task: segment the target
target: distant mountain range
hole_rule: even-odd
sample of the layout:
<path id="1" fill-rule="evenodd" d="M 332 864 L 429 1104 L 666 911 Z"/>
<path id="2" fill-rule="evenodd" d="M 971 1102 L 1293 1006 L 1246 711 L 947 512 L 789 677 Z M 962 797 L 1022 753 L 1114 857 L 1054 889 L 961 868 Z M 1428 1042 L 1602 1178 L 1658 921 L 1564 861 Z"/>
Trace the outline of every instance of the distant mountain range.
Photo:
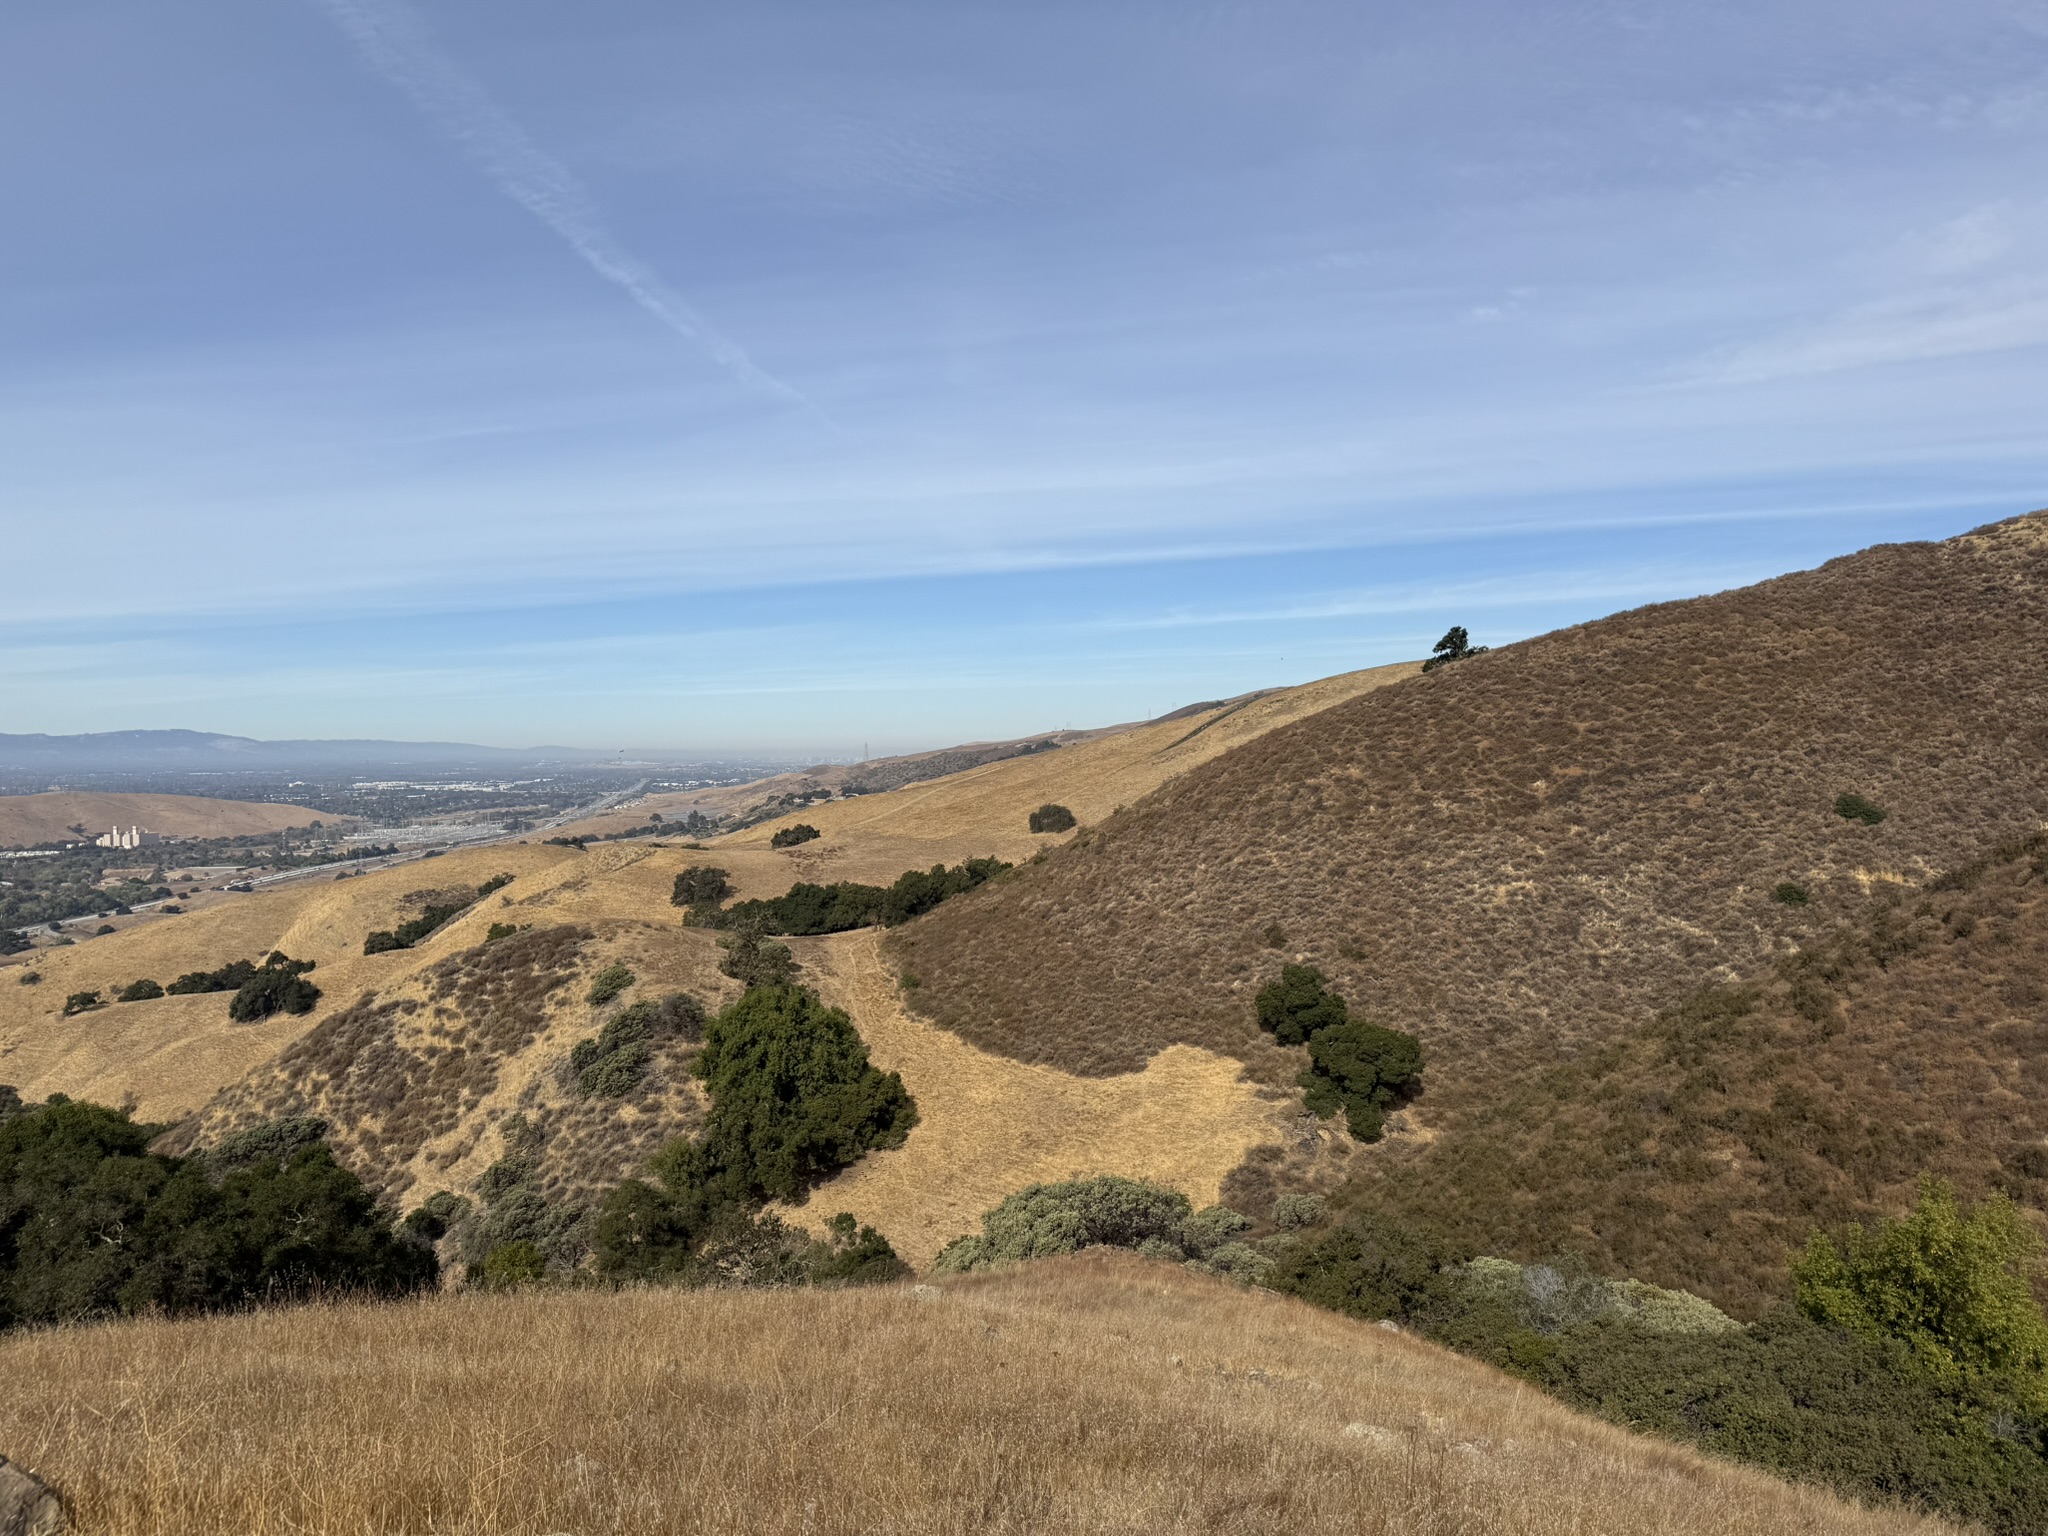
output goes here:
<path id="1" fill-rule="evenodd" d="M 289 772 L 371 768 L 478 768 L 505 769 L 674 760 L 668 757 L 554 746 L 511 749 L 461 743 L 372 740 L 263 740 L 192 730 L 134 730 L 74 735 L 0 734 L 0 770 L 117 773 L 177 771 L 211 771 L 235 773 Z"/>

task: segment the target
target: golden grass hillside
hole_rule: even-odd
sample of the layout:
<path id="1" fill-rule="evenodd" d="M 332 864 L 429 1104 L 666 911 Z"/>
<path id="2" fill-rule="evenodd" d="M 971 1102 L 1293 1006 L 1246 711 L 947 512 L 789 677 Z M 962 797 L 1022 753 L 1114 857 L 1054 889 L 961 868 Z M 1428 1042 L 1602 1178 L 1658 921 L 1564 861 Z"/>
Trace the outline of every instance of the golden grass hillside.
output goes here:
<path id="1" fill-rule="evenodd" d="M 1952 1527 L 1903 1513 L 1870 1511 L 1582 1418 L 1511 1379 L 1417 1340 L 1129 1256 L 1092 1253 L 932 1287 L 855 1291 L 464 1294 L 399 1306 L 311 1308 L 170 1324 L 137 1322 L 0 1339 L 0 1447 L 69 1495 L 80 1530 L 107 1536 L 402 1536 L 541 1536 L 561 1532 L 950 1536 L 954 1533 L 1382 1533 L 1386 1536 L 1929 1536 Z"/>
<path id="2" fill-rule="evenodd" d="M 1030 834 L 1026 824 L 1030 811 L 1049 801 L 1067 805 L 1083 823 L 1097 821 L 1189 770 L 1280 726 L 1416 673 L 1417 663 L 1404 663 L 1342 674 L 1202 713 L 1089 736 L 1069 746 L 1005 760 L 886 792 L 822 802 L 715 841 L 717 850 L 764 849 L 775 830 L 800 821 L 815 826 L 825 835 L 806 854 L 820 873 L 812 878 L 873 880 L 909 868 L 985 855 L 1016 860 L 1061 839 Z M 673 811 L 688 797 L 654 797 L 625 811 L 564 830 L 579 832 L 643 824 L 649 810 Z"/>
<path id="3" fill-rule="evenodd" d="M 70 828 L 81 824 L 95 837 L 118 825 L 123 831 L 132 826 L 171 837 L 215 838 L 262 834 L 304 827 L 331 814 L 297 806 L 191 796 L 63 791 L 29 795 L 0 796 L 0 846 L 31 845 L 73 836 Z"/>
<path id="4" fill-rule="evenodd" d="M 1357 1010 L 1420 1036 L 1433 1061 L 1422 1113 L 1477 1094 L 1517 1065 L 1617 1036 L 1715 973 L 1738 978 L 1828 931 L 1877 883 L 1923 880 L 2048 817 L 2048 512 L 1939 544 L 1884 546 L 1737 592 L 1639 610 L 1550 634 L 1352 698 L 1193 769 L 1004 882 L 958 898 L 890 942 L 899 962 L 920 978 L 916 1007 L 991 1050 L 1087 1072 L 1126 1072 L 1177 1041 L 1242 1057 L 1267 1081 L 1290 1082 L 1302 1059 L 1259 1036 L 1250 1000 L 1285 960 L 1320 964 Z M 1876 826 L 1835 814 L 1840 794 L 1861 794 L 1890 812 Z M 1803 907 L 1772 899 L 1786 881 L 1810 892 Z"/>

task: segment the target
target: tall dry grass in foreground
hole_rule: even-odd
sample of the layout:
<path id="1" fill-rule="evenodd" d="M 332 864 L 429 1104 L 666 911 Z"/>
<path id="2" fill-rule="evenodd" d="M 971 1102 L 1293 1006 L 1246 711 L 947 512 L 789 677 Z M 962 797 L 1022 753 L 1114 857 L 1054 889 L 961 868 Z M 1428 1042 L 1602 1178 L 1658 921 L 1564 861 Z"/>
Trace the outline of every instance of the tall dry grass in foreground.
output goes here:
<path id="1" fill-rule="evenodd" d="M 1586 1420 L 1486 1369 L 1409 1338 L 1127 1256 L 1091 1254 L 917 1292 L 537 1294 L 299 1310 L 174 1324 L 136 1322 L 0 1341 L 0 1449 L 63 1487 L 82 1531 L 114 1533 L 575 1533 L 1274 1532 L 1527 1533 L 1544 1536 L 1688 1536 L 1692 1533 L 1933 1533 L 1949 1527 L 1901 1514 L 1869 1512 Z"/>

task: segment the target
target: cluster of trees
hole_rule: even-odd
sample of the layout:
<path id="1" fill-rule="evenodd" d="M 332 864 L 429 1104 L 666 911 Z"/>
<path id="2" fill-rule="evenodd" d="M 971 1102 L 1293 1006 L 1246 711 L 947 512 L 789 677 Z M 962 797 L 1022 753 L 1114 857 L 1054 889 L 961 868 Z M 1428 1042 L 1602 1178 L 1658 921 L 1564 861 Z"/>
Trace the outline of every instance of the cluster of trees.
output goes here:
<path id="1" fill-rule="evenodd" d="M 123 914 L 142 902 L 169 898 L 172 892 L 161 884 L 161 870 L 153 880 L 129 878 L 101 887 L 108 865 L 133 858 L 132 853 L 97 850 L 68 852 L 53 858 L 6 861 L 8 885 L 0 888 L 0 954 L 16 953 L 29 946 L 26 938 L 12 930 L 83 917 Z"/>
<path id="2" fill-rule="evenodd" d="M 628 1179 L 605 1200 L 594 1227 L 600 1273 L 617 1278 L 666 1278 L 705 1281 L 731 1276 L 733 1265 L 791 1265 L 813 1279 L 859 1280 L 890 1278 L 902 1271 L 885 1239 L 843 1217 L 823 1251 L 790 1249 L 787 1230 L 760 1213 L 767 1200 L 803 1201 L 815 1185 L 875 1149 L 900 1145 L 918 1119 L 914 1103 L 896 1074 L 880 1074 L 847 1016 L 801 986 L 756 986 L 708 1022 L 695 1068 L 713 1103 L 701 1135 L 670 1142 L 653 1160 L 650 1180 Z"/>
<path id="3" fill-rule="evenodd" d="M 1414 1036 L 1350 1016 L 1345 1000 L 1331 990 L 1318 967 L 1289 963 L 1278 978 L 1259 991 L 1254 1001 L 1259 1025 L 1283 1045 L 1308 1045 L 1311 1064 L 1301 1077 L 1306 1107 L 1324 1119 L 1343 1111 L 1350 1133 L 1363 1142 L 1377 1141 L 1383 1133 L 1385 1112 L 1419 1091 L 1423 1066 L 1421 1046 Z"/>
<path id="4" fill-rule="evenodd" d="M 278 1013 L 300 1015 L 310 1012 L 322 994 L 317 986 L 303 978 L 315 968 L 315 961 L 294 960 L 280 951 L 272 951 L 260 964 L 245 959 L 234 961 L 216 970 L 185 973 L 166 986 L 146 978 L 133 981 L 117 995 L 116 1002 L 136 1002 L 165 996 L 233 992 L 229 1005 L 229 1019 L 238 1022 L 254 1022 Z M 98 991 L 71 995 L 64 1010 L 68 1014 L 103 1005 Z"/>
<path id="5" fill-rule="evenodd" d="M 691 925 L 779 935 L 822 935 L 876 925 L 895 926 L 909 921 L 954 896 L 975 888 L 1013 867 L 994 858 L 975 858 L 951 867 L 936 865 L 927 871 L 909 870 L 887 887 L 850 882 L 823 885 L 798 882 L 782 897 L 750 900 L 725 908 L 719 904 L 729 891 L 724 870 L 694 867 L 679 874 L 671 902 L 689 907 Z"/>
<path id="6" fill-rule="evenodd" d="M 418 917 L 398 925 L 395 929 L 373 931 L 366 937 L 363 953 L 369 955 L 410 948 L 468 910 L 478 901 L 510 884 L 515 877 L 509 873 L 505 873 L 484 882 L 477 887 L 474 895 L 457 901 L 428 905 Z"/>
<path id="7" fill-rule="evenodd" d="M 13 1088 L 0 1087 L 0 1329 L 151 1311 L 175 1314 L 231 1308 L 325 1293 L 401 1294 L 433 1285 L 438 1268 L 431 1246 L 399 1230 L 353 1175 L 334 1162 L 319 1121 L 280 1121 L 243 1133 L 206 1154 L 180 1159 L 148 1150 L 163 1127 L 135 1123 L 122 1111 L 54 1096 L 42 1105 L 24 1105 Z"/>
<path id="8" fill-rule="evenodd" d="M 770 847 L 778 849 L 796 846 L 818 838 L 822 835 L 817 828 L 807 823 L 796 823 L 778 830 L 771 836 Z"/>

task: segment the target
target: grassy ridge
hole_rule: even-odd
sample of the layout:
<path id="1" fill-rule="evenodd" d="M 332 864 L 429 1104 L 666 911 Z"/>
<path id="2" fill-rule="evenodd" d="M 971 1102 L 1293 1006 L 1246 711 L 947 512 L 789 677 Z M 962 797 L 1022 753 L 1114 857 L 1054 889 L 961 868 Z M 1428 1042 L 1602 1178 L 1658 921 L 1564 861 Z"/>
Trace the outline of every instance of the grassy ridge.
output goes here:
<path id="1" fill-rule="evenodd" d="M 182 1324 L 145 1323 L 52 1332 L 0 1341 L 0 1445 L 71 1496 L 79 1528 L 116 1536 L 222 1531 L 546 1534 L 561 1531 L 805 1533 L 1288 1533 L 1335 1531 L 1431 1536 L 1703 1536 L 1726 1533 L 1899 1536 L 1954 1528 L 1902 1513 L 1868 1511 L 1583 1418 L 1493 1372 L 1416 1340 L 1165 1266 L 1094 1253 L 916 1291 L 626 1293 L 450 1297 L 385 1308 L 309 1308 Z"/>

